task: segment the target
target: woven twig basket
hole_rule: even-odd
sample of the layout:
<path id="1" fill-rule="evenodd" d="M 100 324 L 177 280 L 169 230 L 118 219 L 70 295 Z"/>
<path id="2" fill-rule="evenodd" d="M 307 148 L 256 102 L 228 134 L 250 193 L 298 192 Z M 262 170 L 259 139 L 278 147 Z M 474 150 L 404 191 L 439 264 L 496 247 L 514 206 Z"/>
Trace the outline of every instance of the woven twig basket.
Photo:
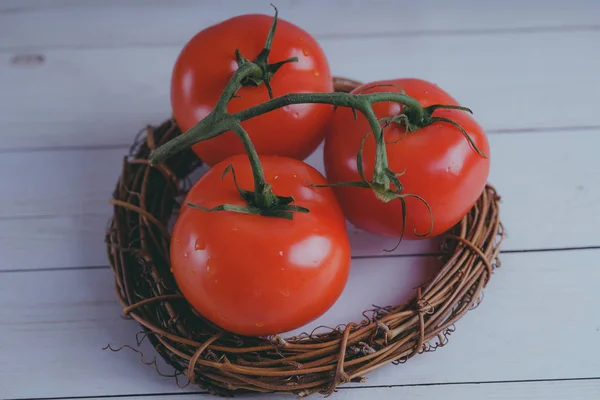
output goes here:
<path id="1" fill-rule="evenodd" d="M 403 362 L 420 353 L 431 351 L 446 344 L 455 322 L 480 302 L 483 290 L 499 263 L 498 256 L 503 230 L 499 217 L 499 197 L 491 186 L 487 186 L 470 212 L 450 231 L 446 233 L 440 252 L 441 268 L 433 279 L 417 289 L 414 298 L 406 303 L 363 312 L 364 319 L 319 334 L 306 334 L 289 338 L 272 337 L 266 338 L 243 337 L 221 330 L 197 314 L 178 291 L 169 266 L 169 224 L 189 184 L 186 177 L 201 165 L 191 150 L 186 150 L 161 165 L 151 167 L 147 160 L 150 151 L 181 133 L 172 119 L 157 127 L 147 127 L 123 162 L 123 169 L 111 202 L 114 206 L 114 214 L 106 236 L 109 261 L 115 277 L 116 289 L 125 316 L 138 322 L 158 353 L 190 382 L 219 395 L 232 395 L 238 392 L 282 392 L 306 395 L 317 392 L 330 395 L 338 385 L 348 382 L 362 382 L 366 374 L 386 364 Z M 339 91 L 350 91 L 359 83 L 335 77 L 335 88 Z"/>

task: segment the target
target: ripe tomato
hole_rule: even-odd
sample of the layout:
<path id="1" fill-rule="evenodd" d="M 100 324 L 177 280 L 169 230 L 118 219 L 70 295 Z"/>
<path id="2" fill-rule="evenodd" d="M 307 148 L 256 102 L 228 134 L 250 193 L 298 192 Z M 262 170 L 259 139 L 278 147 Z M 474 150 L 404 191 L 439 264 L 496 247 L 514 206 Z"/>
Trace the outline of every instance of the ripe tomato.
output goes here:
<path id="1" fill-rule="evenodd" d="M 306 183 L 325 184 L 327 179 L 311 166 L 295 159 L 262 155 L 261 160 L 266 179 L 278 196 L 294 196 L 294 204 L 308 208 L 310 213 L 294 213 L 292 220 L 226 211 L 207 212 L 184 205 L 174 226 L 171 243 L 171 261 L 173 274 L 183 295 L 200 314 L 222 328 L 239 334 L 255 336 L 282 333 L 302 326 L 318 317 L 331 307 L 343 291 L 349 274 L 350 248 L 346 232 L 346 221 L 331 188 L 313 188 Z M 222 204 L 246 205 L 234 185 L 232 175 L 221 176 L 228 165 L 233 164 L 238 183 L 242 189 L 253 190 L 253 178 L 247 155 L 236 155 L 216 165 L 200 178 L 186 196 L 186 202 L 210 208 Z"/>
<path id="2" fill-rule="evenodd" d="M 469 143 L 459 129 L 446 122 L 437 122 L 406 135 L 404 126 L 394 123 L 384 129 L 389 166 L 396 173 L 406 172 L 398 178 L 403 186 L 402 193 L 419 195 L 430 205 L 433 216 L 433 231 L 426 237 L 433 237 L 450 229 L 469 211 L 484 189 L 490 168 L 489 147 L 487 138 L 483 130 L 468 112 L 457 110 L 437 109 L 432 116 L 451 119 L 463 127 L 487 158 L 478 154 Z M 364 117 L 360 114 L 355 122 L 351 109 L 339 108 L 335 112 L 325 141 L 324 160 L 326 174 L 329 182 L 360 181 L 356 165 L 357 154 L 364 135 L 372 130 Z M 398 237 L 402 230 L 402 204 L 398 199 L 384 204 L 368 189 L 352 187 L 335 187 L 335 192 L 349 221 L 358 227 L 375 234 Z M 352 91 L 366 93 L 398 90 L 389 86 L 364 89 L 378 84 L 394 84 L 405 90 L 406 94 L 418 100 L 422 106 L 437 104 L 458 105 L 457 101 L 440 88 L 426 81 L 415 79 L 399 79 L 367 83 Z M 419 199 L 407 197 L 406 202 L 406 221 L 405 238 L 412 239 L 420 238 L 413 230 L 422 235 L 430 230 L 431 216 L 426 206 Z M 371 137 L 365 141 L 363 149 L 363 169 L 368 180 L 372 177 L 375 154 L 375 140 Z M 374 111 L 379 119 L 400 114 L 401 108 L 397 103 L 386 103 L 374 104 Z"/>
<path id="3" fill-rule="evenodd" d="M 185 45 L 178 57 L 173 69 L 171 85 L 171 101 L 175 120 L 183 131 L 188 130 L 211 111 L 229 80 L 237 68 L 235 53 L 236 48 L 247 59 L 253 61 L 263 48 L 274 17 L 264 15 L 241 15 L 202 30 Z M 249 134 L 259 154 L 285 156 L 303 160 L 317 148 L 324 136 L 324 126 L 333 112 L 333 106 L 320 104 L 301 104 L 287 106 L 241 123 Z M 315 39 L 302 29 L 279 18 L 269 57 L 270 64 L 297 56 L 298 61 L 285 64 L 274 75 L 270 82 L 274 98 L 289 93 L 314 92 L 333 92 L 332 78 L 326 56 Z M 193 148 L 197 155 L 207 164 L 211 166 L 232 155 L 244 153 L 244 147 L 231 131 L 207 141 L 198 143 Z M 267 88 L 262 83 L 259 87 L 251 86 L 243 87 L 228 105 L 228 112 L 234 113 L 269 100 Z"/>

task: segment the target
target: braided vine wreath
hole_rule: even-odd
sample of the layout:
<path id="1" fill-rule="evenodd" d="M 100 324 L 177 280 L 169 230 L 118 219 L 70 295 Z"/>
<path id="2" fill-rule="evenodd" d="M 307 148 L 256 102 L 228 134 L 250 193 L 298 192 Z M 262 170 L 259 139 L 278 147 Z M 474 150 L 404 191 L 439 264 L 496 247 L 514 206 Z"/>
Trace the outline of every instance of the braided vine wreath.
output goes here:
<path id="1" fill-rule="evenodd" d="M 503 228 L 499 218 L 499 196 L 489 183 L 472 209 L 453 229 L 444 234 L 440 254 L 441 266 L 435 278 L 417 288 L 413 299 L 405 303 L 362 312 L 363 319 L 324 332 L 287 337 L 244 337 L 222 330 L 199 315 L 179 292 L 170 269 L 169 254 L 169 224 L 190 184 L 189 176 L 202 164 L 189 148 L 161 164 L 151 165 L 149 154 L 162 145 L 182 134 L 174 120 L 170 119 L 156 127 L 146 127 L 124 160 L 122 171 L 113 194 L 114 213 L 106 237 L 108 256 L 115 280 L 117 296 L 123 307 L 123 314 L 138 323 L 160 356 L 191 382 L 218 395 L 230 395 L 241 392 L 269 392 L 294 393 L 303 396 L 315 393 L 331 394 L 338 385 L 349 382 L 363 382 L 366 374 L 386 364 L 403 362 L 420 353 L 431 351 L 446 344 L 456 321 L 480 303 L 483 290 L 499 263 L 498 254 L 503 235 Z M 337 92 L 347 92 L 358 86 L 357 82 L 335 77 L 334 85 Z"/>

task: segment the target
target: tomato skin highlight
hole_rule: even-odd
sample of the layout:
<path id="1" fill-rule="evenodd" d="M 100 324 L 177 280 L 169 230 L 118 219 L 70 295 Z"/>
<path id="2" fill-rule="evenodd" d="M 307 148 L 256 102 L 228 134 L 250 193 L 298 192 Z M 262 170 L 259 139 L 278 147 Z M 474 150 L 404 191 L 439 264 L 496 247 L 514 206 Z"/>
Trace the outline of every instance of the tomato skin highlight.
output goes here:
<path id="1" fill-rule="evenodd" d="M 487 155 L 487 159 L 478 154 L 468 142 L 459 129 L 446 122 L 439 122 L 405 135 L 405 128 L 395 123 L 384 129 L 389 166 L 396 173 L 406 172 L 398 178 L 403 186 L 403 193 L 420 195 L 431 206 L 434 222 L 433 229 L 428 238 L 444 233 L 458 223 L 474 204 L 484 189 L 490 169 L 490 150 L 485 132 L 469 113 L 458 110 L 438 109 L 433 113 L 433 117 L 443 117 L 453 120 L 467 131 L 479 149 Z M 363 136 L 372 130 L 365 118 L 359 112 L 358 120 L 354 120 L 351 110 L 339 107 L 335 112 L 325 140 L 324 161 L 326 175 L 330 183 L 360 180 L 356 165 L 356 158 Z M 347 218 L 352 224 L 366 231 L 383 236 L 398 237 L 402 231 L 402 206 L 399 200 L 383 203 L 377 199 L 371 190 L 353 187 L 334 187 L 335 192 Z M 352 92 L 356 93 L 376 84 L 395 84 L 404 89 L 406 94 L 416 99 L 425 107 L 435 104 L 459 105 L 455 99 L 442 89 L 429 82 L 417 79 L 398 79 L 366 83 Z M 421 201 L 410 197 L 405 199 L 407 204 L 407 222 L 404 234 L 406 239 L 421 239 L 414 231 L 421 235 L 426 234 L 430 226 L 430 213 Z M 375 154 L 375 140 L 371 137 L 366 140 L 363 150 L 363 169 L 368 180 L 372 177 Z M 402 110 L 400 105 L 386 102 L 373 105 L 377 118 L 396 115 Z M 362 91 L 366 93 L 398 90 L 392 87 L 378 87 Z"/>
<path id="2" fill-rule="evenodd" d="M 171 101 L 174 117 L 181 129 L 185 132 L 211 112 L 223 90 L 237 68 L 235 53 L 236 48 L 249 60 L 253 60 L 263 48 L 273 17 L 252 14 L 238 16 L 204 29 L 191 38 L 181 51 L 174 65 L 171 81 Z M 285 156 L 303 160 L 315 150 L 324 138 L 324 128 L 333 111 L 333 106 L 321 104 L 290 105 L 246 121 L 241 124 L 248 132 L 259 154 Z M 274 98 L 288 93 L 327 92 L 334 91 L 329 65 L 325 54 L 315 39 L 302 29 L 279 18 L 269 57 L 270 64 L 298 56 L 298 61 L 285 64 L 274 75 L 271 81 Z M 207 165 L 211 166 L 235 154 L 244 154 L 244 147 L 232 132 L 227 132 L 217 137 L 194 145 L 193 150 Z M 263 85 L 242 87 L 227 107 L 229 113 L 235 113 L 269 100 L 267 88 Z"/>
<path id="3" fill-rule="evenodd" d="M 306 183 L 323 184 L 327 181 L 315 168 L 295 159 L 262 155 L 261 160 L 267 182 L 271 184 L 274 192 L 281 196 L 294 196 L 294 204 L 309 208 L 310 213 L 294 213 L 293 220 L 225 211 L 207 212 L 184 205 L 175 224 L 171 241 L 171 263 L 173 274 L 183 295 L 200 314 L 222 328 L 241 335 L 260 336 L 290 331 L 312 321 L 327 311 L 341 295 L 348 279 L 350 264 L 350 246 L 346 231 L 346 220 L 331 188 L 313 188 Z M 222 204 L 245 205 L 234 185 L 231 173 L 221 180 L 221 175 L 229 163 L 233 165 L 240 188 L 252 191 L 253 179 L 247 155 L 236 155 L 214 166 L 195 184 L 186 196 L 186 201 L 209 208 Z"/>

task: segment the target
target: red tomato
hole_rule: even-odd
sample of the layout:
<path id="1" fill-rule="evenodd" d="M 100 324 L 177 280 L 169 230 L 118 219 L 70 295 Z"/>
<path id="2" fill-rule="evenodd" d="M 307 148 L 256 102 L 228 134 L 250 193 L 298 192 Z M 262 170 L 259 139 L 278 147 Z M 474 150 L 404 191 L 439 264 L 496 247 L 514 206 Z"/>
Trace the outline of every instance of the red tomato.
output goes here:
<path id="1" fill-rule="evenodd" d="M 183 48 L 174 66 L 171 85 L 171 100 L 175 119 L 182 130 L 186 131 L 207 115 L 213 108 L 226 85 L 237 68 L 235 53 L 237 48 L 247 60 L 254 60 L 263 48 L 273 17 L 262 15 L 241 15 L 204 29 L 194 36 Z M 324 126 L 333 112 L 333 106 L 320 104 L 301 104 L 287 106 L 241 123 L 249 134 L 259 154 L 285 156 L 303 160 L 317 148 L 324 136 Z M 315 92 L 333 92 L 332 78 L 325 54 L 313 37 L 300 28 L 279 18 L 269 58 L 269 63 L 279 62 L 296 56 L 299 61 L 285 64 L 275 74 L 270 82 L 275 97 L 290 93 Z M 244 153 L 244 146 L 231 131 L 207 141 L 198 143 L 192 148 L 207 165 L 212 165 L 232 155 Z M 228 106 L 228 112 L 234 113 L 269 100 L 267 88 L 262 83 L 259 87 L 247 86 L 242 88 Z"/>
<path id="2" fill-rule="evenodd" d="M 458 128 L 446 122 L 438 122 L 405 135 L 405 127 L 395 123 L 384 129 L 389 166 L 396 173 L 407 172 L 398 178 L 403 186 L 402 193 L 419 195 L 430 205 L 433 216 L 433 231 L 426 237 L 433 237 L 449 230 L 469 211 L 484 189 L 489 172 L 490 165 L 488 140 L 483 130 L 468 112 L 457 110 L 437 109 L 432 116 L 451 119 L 464 128 L 477 146 L 489 158 L 484 158 L 475 151 Z M 361 181 L 356 166 L 357 154 L 364 135 L 372 130 L 364 117 L 359 113 L 356 122 L 350 109 L 340 107 L 335 112 L 324 145 L 324 161 L 327 178 L 330 182 Z M 363 230 L 380 235 L 398 237 L 402 230 L 402 204 L 398 199 L 383 204 L 370 189 L 351 187 L 335 187 L 335 192 L 349 221 Z M 418 79 L 398 79 L 367 83 L 353 91 L 366 93 L 398 90 L 390 87 L 363 88 L 379 84 L 395 84 L 403 88 L 407 94 L 420 102 L 424 106 L 436 104 L 459 105 L 450 95 L 435 85 Z M 407 225 L 405 231 L 405 238 L 414 239 L 420 238 L 414 231 L 422 235 L 429 231 L 431 218 L 428 208 L 416 198 L 406 198 Z M 371 137 L 366 140 L 363 150 L 363 166 L 366 178 L 371 180 L 375 155 L 375 140 Z M 402 107 L 395 103 L 379 103 L 374 105 L 374 110 L 378 118 L 397 115 Z"/>
<path id="3" fill-rule="evenodd" d="M 172 270 L 182 294 L 200 314 L 222 328 L 243 335 L 257 336 L 286 332 L 302 326 L 318 317 L 331 307 L 343 291 L 349 274 L 350 248 L 346 232 L 346 220 L 331 188 L 313 188 L 306 183 L 325 184 L 327 180 L 311 166 L 295 159 L 264 155 L 261 160 L 267 181 L 278 196 L 294 196 L 294 204 L 308 208 L 310 213 L 294 213 L 293 220 L 225 211 L 207 212 L 184 205 L 174 227 L 171 243 L 171 256 Z M 232 175 L 220 176 L 227 166 L 232 163 L 241 189 L 253 190 L 253 179 L 247 155 L 237 155 L 214 166 L 195 184 L 186 197 L 187 202 L 210 208 L 222 204 L 245 205 L 234 185 Z"/>

